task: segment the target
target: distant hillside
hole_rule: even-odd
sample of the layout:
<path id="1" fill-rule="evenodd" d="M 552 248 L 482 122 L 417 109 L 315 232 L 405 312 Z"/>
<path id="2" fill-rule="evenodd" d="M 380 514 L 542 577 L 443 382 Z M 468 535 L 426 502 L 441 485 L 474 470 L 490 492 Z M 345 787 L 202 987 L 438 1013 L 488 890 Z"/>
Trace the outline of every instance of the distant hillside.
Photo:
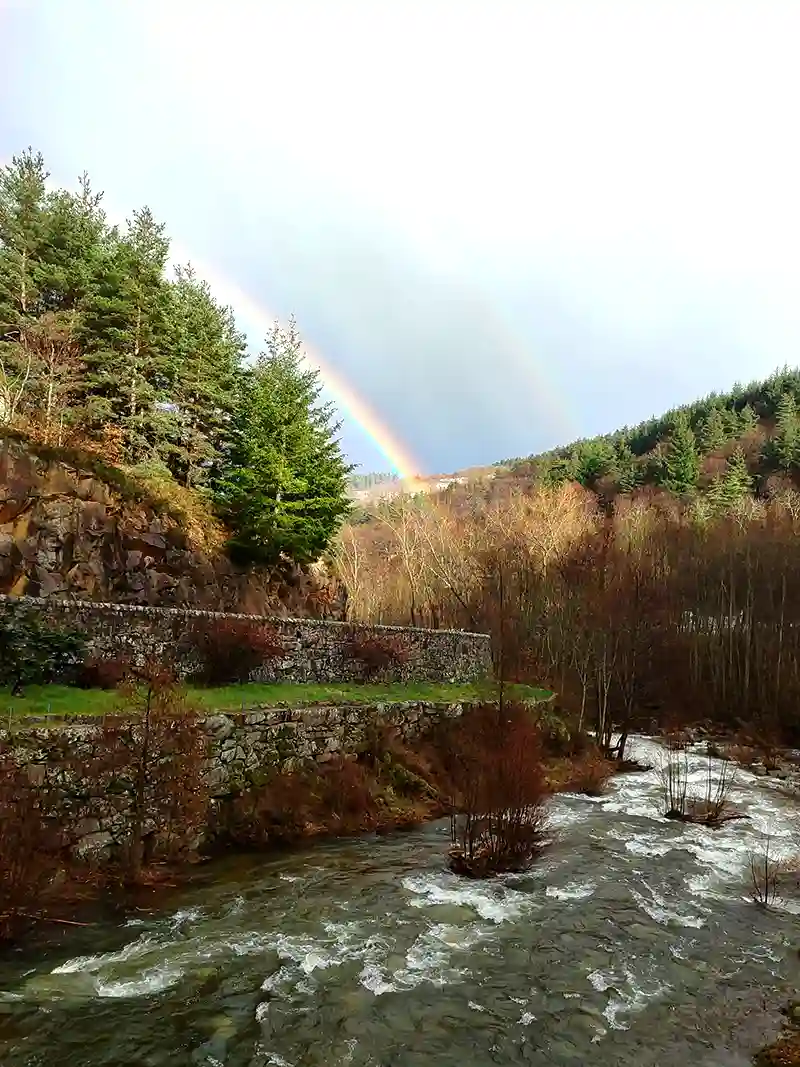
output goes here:
<path id="1" fill-rule="evenodd" d="M 800 370 L 784 368 L 762 381 L 734 387 L 729 393 L 714 393 L 636 425 L 592 438 L 582 439 L 549 452 L 503 461 L 514 476 L 552 484 L 575 481 L 609 498 L 645 486 L 658 487 L 681 495 L 705 493 L 724 501 L 749 493 L 764 495 L 781 486 L 800 484 Z"/>

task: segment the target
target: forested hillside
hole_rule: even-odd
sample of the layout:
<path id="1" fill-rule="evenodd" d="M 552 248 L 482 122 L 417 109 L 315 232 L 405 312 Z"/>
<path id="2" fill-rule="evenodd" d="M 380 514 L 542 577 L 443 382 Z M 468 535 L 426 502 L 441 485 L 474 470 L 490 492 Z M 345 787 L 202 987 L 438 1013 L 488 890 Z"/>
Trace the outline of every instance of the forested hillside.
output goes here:
<path id="1" fill-rule="evenodd" d="M 266 341 L 265 351 L 252 361 L 231 309 L 220 304 L 190 264 L 169 269 L 169 241 L 165 227 L 146 207 L 134 211 L 124 226 L 111 225 L 103 209 L 103 198 L 83 174 L 77 192 L 50 189 L 42 156 L 27 149 L 0 172 L 0 429 L 58 453 L 93 454 L 129 476 L 195 502 L 195 512 L 214 511 L 227 527 L 229 551 L 241 561 L 273 563 L 285 555 L 300 563 L 319 558 L 347 510 L 347 466 L 338 444 L 333 410 L 320 401 L 320 380 L 302 362 L 302 342 L 293 321 L 285 331 L 276 324 Z"/>
<path id="2" fill-rule="evenodd" d="M 766 496 L 778 488 L 795 484 L 800 476 L 800 371 L 784 369 L 766 379 L 724 394 L 714 394 L 638 424 L 603 436 L 581 440 L 547 453 L 505 461 L 515 475 L 530 477 L 552 487 L 572 480 L 609 498 L 644 486 L 655 486 L 679 495 L 702 497 L 703 507 L 723 507 L 748 494 Z"/>

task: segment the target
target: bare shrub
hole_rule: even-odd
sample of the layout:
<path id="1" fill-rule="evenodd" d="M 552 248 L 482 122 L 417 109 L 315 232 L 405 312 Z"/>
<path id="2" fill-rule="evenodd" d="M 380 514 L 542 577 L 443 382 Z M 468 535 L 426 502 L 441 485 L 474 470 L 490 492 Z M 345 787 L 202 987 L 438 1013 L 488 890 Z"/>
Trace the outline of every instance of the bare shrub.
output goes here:
<path id="1" fill-rule="evenodd" d="M 346 656 L 361 663 L 365 675 L 370 679 L 383 674 L 392 668 L 402 667 L 410 660 L 410 654 L 399 636 L 362 633 L 354 631 L 345 645 Z"/>
<path id="2" fill-rule="evenodd" d="M 116 841 L 121 842 L 116 859 L 125 882 L 141 881 L 144 868 L 157 860 L 172 859 L 189 850 L 205 823 L 208 799 L 204 774 L 207 740 L 198 717 L 176 685 L 172 672 L 155 668 L 142 675 L 124 691 L 128 704 L 121 716 L 105 717 L 88 752 L 74 751 L 69 781 L 80 784 L 70 800 L 89 819 L 100 809 L 112 808 Z"/>
<path id="3" fill-rule="evenodd" d="M 752 851 L 749 857 L 749 868 L 751 884 L 751 897 L 759 907 L 768 908 L 781 899 L 781 892 L 793 885 L 795 889 L 800 888 L 800 857 L 775 857 L 772 851 L 770 835 L 765 836 L 763 851 L 759 853 Z"/>
<path id="4" fill-rule="evenodd" d="M 254 671 L 286 653 L 285 645 L 277 631 L 268 624 L 254 619 L 223 619 L 205 620 L 199 619 L 194 621 L 181 642 L 196 653 L 200 663 L 197 678 L 203 685 L 220 686 L 247 682 Z"/>
<path id="5" fill-rule="evenodd" d="M 58 873 L 63 839 L 57 820 L 53 818 L 54 810 L 50 791 L 45 785 L 35 785 L 26 769 L 18 766 L 7 754 L 0 754 L 0 941 L 13 937 L 21 922 L 34 917 L 31 912 L 41 908 L 41 898 Z"/>
<path id="6" fill-rule="evenodd" d="M 740 817 L 729 805 L 729 795 L 735 783 L 735 768 L 731 762 L 723 761 L 718 764 L 718 774 L 714 773 L 715 762 L 711 756 L 706 757 L 705 787 L 701 796 L 689 793 L 690 766 L 688 754 L 685 749 L 679 750 L 673 748 L 662 763 L 659 774 L 662 790 L 664 813 L 667 818 L 713 826 L 718 826 L 727 821 Z"/>
<path id="7" fill-rule="evenodd" d="M 540 851 L 547 826 L 546 800 L 547 790 L 541 753 L 541 737 L 530 712 L 524 705 L 508 704 L 503 707 L 488 705 L 475 708 L 465 716 L 454 739 L 449 771 L 454 790 L 451 830 L 450 868 L 456 872 L 472 877 L 485 877 L 505 871 L 526 869 Z"/>

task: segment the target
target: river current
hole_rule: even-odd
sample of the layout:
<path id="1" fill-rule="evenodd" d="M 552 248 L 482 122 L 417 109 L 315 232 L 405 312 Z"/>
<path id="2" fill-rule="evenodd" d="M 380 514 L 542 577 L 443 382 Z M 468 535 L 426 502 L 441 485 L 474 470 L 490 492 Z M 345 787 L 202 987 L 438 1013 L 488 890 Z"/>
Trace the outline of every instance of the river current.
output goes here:
<path id="1" fill-rule="evenodd" d="M 662 819 L 657 769 L 616 778 L 603 799 L 560 794 L 551 803 L 552 844 L 531 872 L 482 883 L 459 880 L 444 868 L 449 828 L 441 822 L 411 833 L 322 844 L 277 857 L 240 859 L 213 864 L 164 911 L 53 935 L 53 942 L 0 957 L 0 1063 L 5 1067 L 339 1067 L 482 1067 L 486 1065 L 592 1065 L 596 1067 L 743 1067 L 777 1027 L 773 1006 L 797 990 L 800 980 L 800 903 L 788 898 L 766 912 L 750 901 L 748 856 L 769 832 L 776 852 L 800 847 L 800 806 L 781 796 L 776 784 L 739 771 L 732 801 L 749 817 L 714 831 Z M 662 752 L 653 742 L 637 739 L 634 755 L 658 765 Z M 705 759 L 692 756 L 693 779 L 704 780 Z"/>

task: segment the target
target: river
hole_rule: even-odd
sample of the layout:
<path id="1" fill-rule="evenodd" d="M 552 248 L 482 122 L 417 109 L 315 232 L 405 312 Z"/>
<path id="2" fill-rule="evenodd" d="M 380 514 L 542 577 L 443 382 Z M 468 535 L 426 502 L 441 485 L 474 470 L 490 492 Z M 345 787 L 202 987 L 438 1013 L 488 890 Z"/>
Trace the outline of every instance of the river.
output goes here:
<path id="1" fill-rule="evenodd" d="M 279 857 L 234 859 L 212 865 L 164 911 L 89 929 L 59 930 L 51 942 L 0 957 L 0 1063 L 5 1067 L 339 1067 L 475 1067 L 524 1064 L 608 1067 L 742 1067 L 777 1028 L 772 1007 L 800 987 L 800 905 L 791 899 L 766 912 L 748 900 L 748 854 L 768 831 L 779 850 L 795 848 L 800 828 L 799 805 L 781 797 L 775 784 L 739 771 L 733 801 L 750 816 L 714 832 L 661 819 L 657 771 L 617 777 L 603 799 L 561 795 L 552 800 L 553 843 L 531 873 L 480 883 L 459 880 L 444 869 L 449 827 L 440 822 L 411 833 L 327 843 Z M 640 738 L 634 744 L 638 758 L 659 760 L 659 748 Z M 695 779 L 702 779 L 704 761 L 697 758 Z"/>

